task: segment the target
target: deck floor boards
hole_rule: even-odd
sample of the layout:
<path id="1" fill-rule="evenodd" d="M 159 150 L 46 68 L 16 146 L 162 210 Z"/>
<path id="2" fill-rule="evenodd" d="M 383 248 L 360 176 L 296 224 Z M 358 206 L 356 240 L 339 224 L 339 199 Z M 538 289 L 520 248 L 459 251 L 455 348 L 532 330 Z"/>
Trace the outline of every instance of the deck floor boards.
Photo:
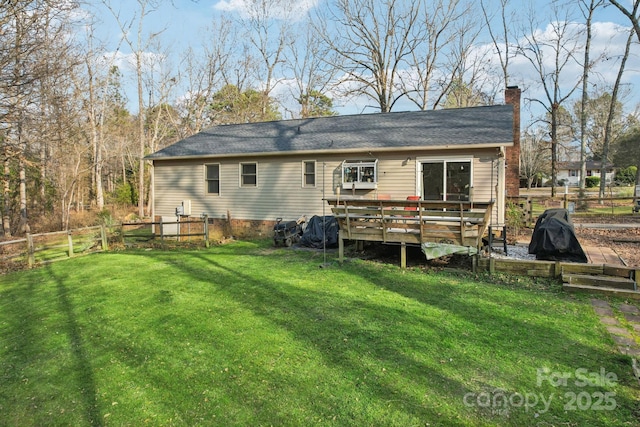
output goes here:
<path id="1" fill-rule="evenodd" d="M 592 264 L 624 265 L 624 264 L 618 255 L 613 249 L 605 247 L 587 246 L 583 246 L 583 249 L 588 258 L 588 262 Z"/>

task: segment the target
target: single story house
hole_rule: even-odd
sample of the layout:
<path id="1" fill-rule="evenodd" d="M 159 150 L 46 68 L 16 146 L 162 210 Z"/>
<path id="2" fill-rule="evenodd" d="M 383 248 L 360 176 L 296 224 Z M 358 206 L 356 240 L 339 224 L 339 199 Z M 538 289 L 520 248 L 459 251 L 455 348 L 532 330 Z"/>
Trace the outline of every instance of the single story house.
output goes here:
<path id="1" fill-rule="evenodd" d="M 581 165 L 579 161 L 571 161 L 569 162 L 558 162 L 557 178 L 558 182 L 563 182 L 571 186 L 579 186 Z M 586 177 L 596 176 L 594 177 L 601 177 L 602 162 L 598 161 L 586 161 Z M 613 165 L 607 165 L 606 183 L 608 184 L 612 182 L 614 178 L 614 169 Z"/>
<path id="2" fill-rule="evenodd" d="M 227 222 L 235 236 L 270 232 L 276 219 L 294 220 L 301 216 L 328 215 L 332 213 L 326 201 L 330 197 L 404 200 L 409 197 L 427 200 L 495 201 L 492 216 L 493 225 L 504 224 L 505 195 L 511 181 L 515 185 L 508 194 L 518 195 L 519 111 L 520 89 L 507 88 L 506 98 L 512 104 L 453 109 L 338 116 L 216 126 L 179 141 L 146 157 L 153 163 L 152 188 L 154 217 L 199 216 L 205 214 L 215 222 Z"/>

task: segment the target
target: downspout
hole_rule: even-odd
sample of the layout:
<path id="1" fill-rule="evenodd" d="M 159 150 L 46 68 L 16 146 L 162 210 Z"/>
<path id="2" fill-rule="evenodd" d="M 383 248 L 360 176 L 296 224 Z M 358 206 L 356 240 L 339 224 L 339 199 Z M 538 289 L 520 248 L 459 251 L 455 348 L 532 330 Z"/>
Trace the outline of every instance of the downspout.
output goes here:
<path id="1" fill-rule="evenodd" d="M 497 226 L 505 226 L 505 212 L 506 206 L 505 202 L 506 184 L 506 173 L 505 148 L 500 146 L 498 154 L 496 193 L 497 219 L 498 223 Z"/>

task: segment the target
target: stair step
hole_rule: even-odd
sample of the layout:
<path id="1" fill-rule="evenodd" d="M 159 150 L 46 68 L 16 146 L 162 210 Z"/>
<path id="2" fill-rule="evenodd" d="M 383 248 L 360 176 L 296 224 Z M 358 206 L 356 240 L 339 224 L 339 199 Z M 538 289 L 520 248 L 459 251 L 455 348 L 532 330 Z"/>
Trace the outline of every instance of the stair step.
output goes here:
<path id="1" fill-rule="evenodd" d="M 563 286 L 563 290 L 571 292 L 581 292 L 596 293 L 613 295 L 640 300 L 640 292 L 632 290 L 615 288 L 606 287 L 600 286 L 580 285 L 576 285 L 564 283 Z"/>
<path id="2" fill-rule="evenodd" d="M 626 278 L 613 276 L 580 274 L 565 274 L 561 277 L 565 283 L 572 285 L 587 285 L 597 287 L 605 287 L 629 290 L 636 290 L 636 284 L 634 280 Z"/>

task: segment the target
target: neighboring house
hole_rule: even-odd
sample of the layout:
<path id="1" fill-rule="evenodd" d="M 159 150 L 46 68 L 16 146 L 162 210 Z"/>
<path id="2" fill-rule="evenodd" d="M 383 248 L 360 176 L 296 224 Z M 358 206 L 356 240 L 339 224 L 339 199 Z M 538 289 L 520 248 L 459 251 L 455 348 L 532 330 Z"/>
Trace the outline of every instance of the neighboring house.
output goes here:
<path id="1" fill-rule="evenodd" d="M 175 216 L 178 209 L 185 215 L 199 216 L 204 213 L 215 220 L 233 220 L 234 234 L 266 232 L 278 217 L 290 220 L 303 216 L 330 214 L 331 210 L 323 199 L 328 197 L 383 199 L 405 199 L 411 195 L 430 200 L 496 201 L 492 219 L 494 225 L 504 224 L 505 181 L 517 183 L 508 193 L 517 195 L 518 165 L 505 167 L 505 160 L 515 156 L 506 149 L 514 146 L 514 138 L 519 137 L 519 88 L 509 88 L 515 104 L 454 109 L 326 117 L 218 126 L 205 130 L 146 157 L 153 162 L 153 216 Z"/>
<path id="2" fill-rule="evenodd" d="M 579 161 L 575 162 L 558 162 L 557 178 L 558 182 L 563 182 L 571 186 L 578 186 L 580 181 L 580 172 L 581 166 Z M 589 177 L 593 176 L 601 178 L 602 162 L 592 161 L 586 161 L 586 176 Z M 608 165 L 606 177 L 606 183 L 611 183 L 614 178 L 614 169 L 613 165 Z"/>

